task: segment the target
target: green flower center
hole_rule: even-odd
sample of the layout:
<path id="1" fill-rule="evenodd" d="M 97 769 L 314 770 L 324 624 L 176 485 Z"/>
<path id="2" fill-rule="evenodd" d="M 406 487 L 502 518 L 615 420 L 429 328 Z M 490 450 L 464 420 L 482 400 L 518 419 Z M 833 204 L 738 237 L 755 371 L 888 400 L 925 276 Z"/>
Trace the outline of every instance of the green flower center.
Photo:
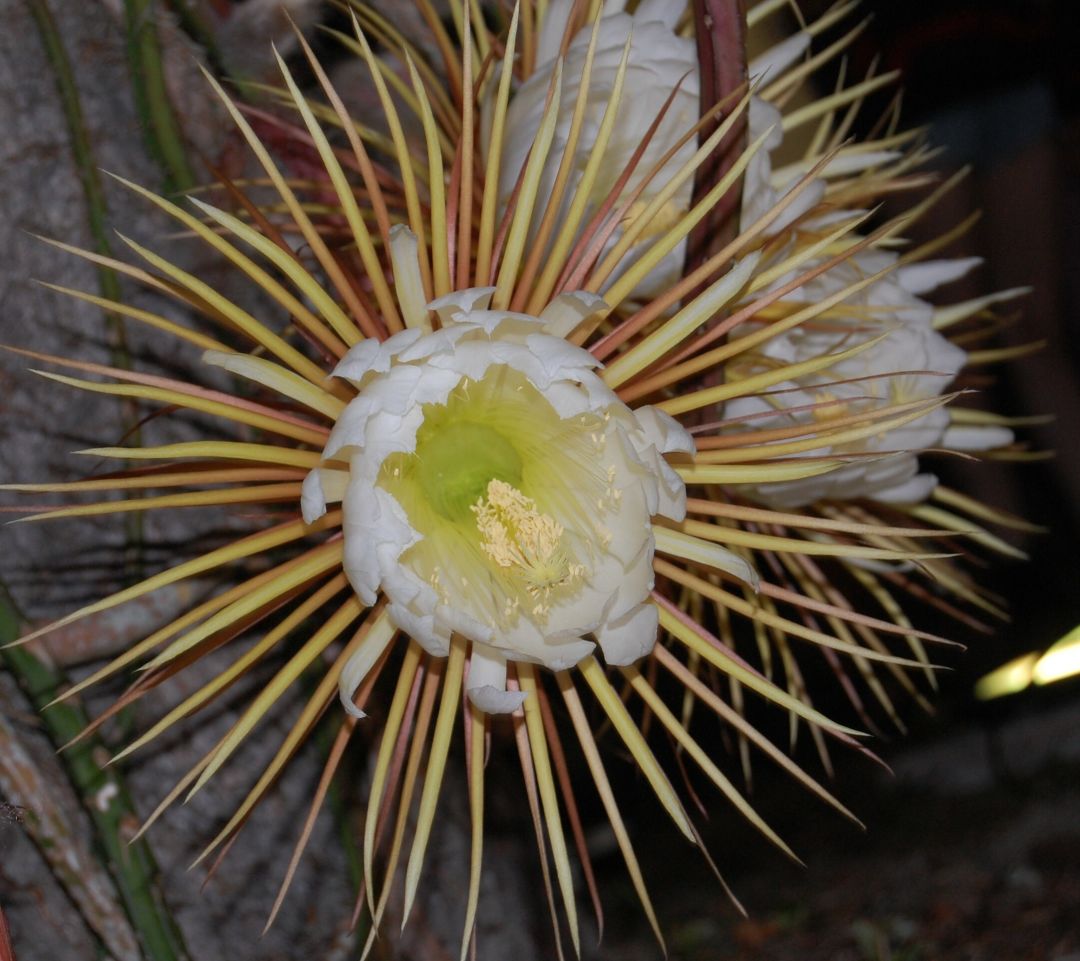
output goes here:
<path id="1" fill-rule="evenodd" d="M 522 475 L 522 460 L 516 448 L 502 433 L 487 425 L 467 420 L 445 421 L 439 417 L 428 417 L 418 432 L 415 456 L 416 478 L 425 498 L 435 511 L 453 523 L 471 518 L 471 507 L 484 497 L 492 480 L 498 480 L 515 487 L 520 487 Z"/>

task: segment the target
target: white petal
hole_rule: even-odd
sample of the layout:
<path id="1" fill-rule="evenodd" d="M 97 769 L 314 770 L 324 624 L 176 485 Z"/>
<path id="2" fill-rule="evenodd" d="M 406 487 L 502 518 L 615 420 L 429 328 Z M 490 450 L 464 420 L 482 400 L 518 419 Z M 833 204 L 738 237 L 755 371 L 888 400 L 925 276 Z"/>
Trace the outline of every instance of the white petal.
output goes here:
<path id="1" fill-rule="evenodd" d="M 768 49 L 762 54 L 751 60 L 748 66 L 748 73 L 751 80 L 764 79 L 768 81 L 774 80 L 789 66 L 795 62 L 810 45 L 810 34 L 805 31 L 800 31 Z"/>
<path id="2" fill-rule="evenodd" d="M 529 349 L 540 361 L 552 380 L 576 376 L 581 372 L 597 366 L 599 362 L 587 351 L 569 343 L 563 339 L 546 334 L 534 334 L 526 338 L 526 344 Z"/>
<path id="3" fill-rule="evenodd" d="M 499 650 L 504 651 L 515 660 L 525 660 L 540 664 L 551 670 L 567 670 L 594 652 L 595 646 L 592 642 L 576 637 L 554 642 L 547 638 L 541 630 L 525 617 L 521 617 L 508 631 L 491 639 L 490 645 Z"/>
<path id="4" fill-rule="evenodd" d="M 624 564 L 624 572 L 617 584 L 615 599 L 607 610 L 605 620 L 615 621 L 620 619 L 632 608 L 638 605 L 652 591 L 655 581 L 655 576 L 653 568 L 654 544 L 650 529 L 649 535 L 642 543 L 640 552 L 629 565 Z"/>
<path id="5" fill-rule="evenodd" d="M 331 375 L 346 378 L 358 384 L 368 372 L 383 373 L 389 371 L 393 358 L 424 336 L 424 329 L 414 328 L 399 332 L 381 343 L 374 339 L 366 339 L 355 345 L 346 353 Z"/>
<path id="6" fill-rule="evenodd" d="M 418 243 L 415 234 L 403 224 L 396 224 L 390 227 L 389 241 L 395 291 L 407 327 L 422 330 L 431 330 L 431 323 L 427 308 L 424 303 L 424 294 L 421 270 L 419 264 Z"/>
<path id="7" fill-rule="evenodd" d="M 460 377 L 467 377 L 472 380 L 481 380 L 488 367 L 495 363 L 503 363 L 517 367 L 513 360 L 519 355 L 534 361 L 531 354 L 516 345 L 499 345 L 510 348 L 499 351 L 503 356 L 497 356 L 494 347 L 487 343 L 471 341 L 459 344 L 451 355 L 437 355 L 430 359 L 428 367 L 452 371 Z M 533 362 L 534 370 L 540 371 L 539 365 Z"/>
<path id="8" fill-rule="evenodd" d="M 875 498 L 886 503 L 917 504 L 926 500 L 937 485 L 937 478 L 931 474 L 918 474 L 909 480 L 899 485 L 878 491 L 874 494 Z"/>
<path id="9" fill-rule="evenodd" d="M 804 188 L 779 217 L 770 224 L 768 232 L 771 236 L 785 229 L 821 202 L 824 197 L 826 186 L 824 180 L 815 180 Z M 778 200 L 784 197 L 793 190 L 798 181 L 785 186 Z"/>
<path id="10" fill-rule="evenodd" d="M 539 315 L 544 324 L 544 332 L 555 337 L 565 338 L 583 321 L 604 309 L 607 305 L 601 296 L 585 291 L 578 291 L 559 295 Z"/>
<path id="11" fill-rule="evenodd" d="M 539 318 L 527 314 L 502 310 L 475 308 L 459 321 L 475 325 L 489 335 L 494 335 L 497 331 L 501 335 L 509 334 L 518 329 L 531 332 L 536 330 L 543 325 Z"/>
<path id="12" fill-rule="evenodd" d="M 658 628 L 658 610 L 652 602 L 639 605 L 617 621 L 609 622 L 596 631 L 596 636 L 604 655 L 605 661 L 611 666 L 626 666 L 634 663 L 651 652 L 656 640 Z"/>
<path id="13" fill-rule="evenodd" d="M 752 97 L 748 110 L 748 118 L 750 139 L 755 140 L 770 130 L 769 138 L 766 142 L 762 155 L 767 161 L 769 152 L 780 146 L 783 140 L 782 125 L 782 116 L 779 110 L 771 104 L 758 97 Z"/>
<path id="14" fill-rule="evenodd" d="M 1013 431 L 1007 428 L 993 425 L 961 425 L 948 427 L 942 438 L 942 445 L 952 450 L 971 451 L 984 451 L 1007 446 L 1014 441 Z"/>
<path id="15" fill-rule="evenodd" d="M 382 578 L 378 548 L 388 546 L 396 557 L 418 540 L 418 535 L 408 523 L 403 510 L 394 498 L 383 489 L 360 482 L 354 477 L 348 487 L 344 501 L 345 514 L 343 528 L 345 545 L 343 567 L 354 589 L 363 602 L 369 606 L 373 605 Z"/>
<path id="16" fill-rule="evenodd" d="M 403 363 L 412 363 L 440 353 L 452 352 L 457 342 L 468 335 L 468 329 L 459 325 L 453 324 L 438 331 L 426 335 L 404 350 L 398 356 L 398 360 Z"/>
<path id="17" fill-rule="evenodd" d="M 920 262 L 901 267 L 896 272 L 898 281 L 904 289 L 913 294 L 922 294 L 929 293 L 941 286 L 952 282 L 962 277 L 983 262 L 981 257 L 970 257 L 969 258 L 947 259 Z"/>
<path id="18" fill-rule="evenodd" d="M 378 408 L 377 399 L 371 394 L 362 394 L 349 403 L 332 430 L 323 454 L 323 459 L 327 460 L 339 458 L 347 448 L 362 447 L 365 443 L 367 423 L 371 416 Z"/>
<path id="19" fill-rule="evenodd" d="M 574 4 L 575 0 L 549 0 L 547 13 L 542 23 L 538 38 L 536 55 L 538 68 L 544 66 L 554 59 L 558 54 L 568 20 Z"/>
<path id="20" fill-rule="evenodd" d="M 658 470 L 660 477 L 660 482 L 658 486 L 658 504 L 656 513 L 661 516 L 678 522 L 683 520 L 686 515 L 686 492 L 685 485 L 675 470 L 662 459 L 658 457 Z"/>
<path id="21" fill-rule="evenodd" d="M 330 468 L 320 467 L 319 470 L 324 497 L 328 503 L 337 503 L 342 501 L 349 481 L 349 472 Z"/>
<path id="22" fill-rule="evenodd" d="M 521 707 L 526 697 L 525 691 L 506 691 L 506 659 L 493 650 L 474 643 L 472 650 L 467 685 L 467 695 L 477 708 L 487 713 L 498 714 L 507 714 L 512 713 Z"/>
<path id="23" fill-rule="evenodd" d="M 301 496 L 301 514 L 306 524 L 312 524 L 326 513 L 326 499 L 323 492 L 318 470 L 316 469 L 309 472 L 302 483 Z"/>
<path id="24" fill-rule="evenodd" d="M 579 385 L 561 382 L 557 382 L 550 385 L 544 393 L 544 398 L 552 407 L 561 419 L 568 420 L 594 409 L 594 405 L 590 401 L 588 394 Z"/>
<path id="25" fill-rule="evenodd" d="M 667 413 L 652 406 L 643 406 L 634 411 L 635 418 L 645 434 L 646 439 L 662 453 L 678 452 L 692 454 L 697 450 L 692 436 L 686 429 Z"/>
<path id="26" fill-rule="evenodd" d="M 445 633 L 448 635 L 454 631 L 475 641 L 486 642 L 491 640 L 493 632 L 490 627 L 464 612 L 446 604 L 440 604 L 436 609 L 436 620 L 440 627 L 445 626 Z"/>
<path id="27" fill-rule="evenodd" d="M 326 513 L 327 503 L 336 503 L 343 499 L 349 480 L 349 472 L 326 468 L 316 468 L 306 476 L 302 485 L 301 498 L 301 512 L 306 524 L 311 524 Z"/>
<path id="28" fill-rule="evenodd" d="M 683 12 L 682 4 L 674 3 L 669 0 L 643 0 L 638 5 L 634 13 L 635 20 L 640 23 L 647 22 L 660 22 L 670 30 L 674 30 Z"/>
<path id="29" fill-rule="evenodd" d="M 415 394 L 424 376 L 424 371 L 419 367 L 408 365 L 400 365 L 395 367 L 373 387 L 373 396 L 377 396 L 381 410 L 397 415 L 404 414 L 415 406 Z"/>
<path id="30" fill-rule="evenodd" d="M 434 614 L 419 615 L 404 605 L 392 604 L 387 609 L 388 615 L 397 626 L 423 647 L 425 651 L 435 657 L 446 657 L 449 653 L 450 638 L 436 633 Z"/>
<path id="31" fill-rule="evenodd" d="M 397 628 L 388 617 L 382 616 L 375 620 L 358 648 L 348 659 L 339 678 L 339 695 L 342 703 L 349 714 L 361 718 L 366 716 L 364 712 L 355 707 L 353 700 L 356 691 L 368 673 L 382 655 L 397 632 Z"/>
<path id="32" fill-rule="evenodd" d="M 384 372 L 389 369 L 389 358 L 383 354 L 381 342 L 374 339 L 365 339 L 352 347 L 342 358 L 332 372 L 332 376 L 359 382 L 369 371 Z M 376 364 L 382 368 L 377 370 Z"/>
<path id="33" fill-rule="evenodd" d="M 479 311 L 486 311 L 496 288 L 492 287 L 476 287 L 453 292 L 428 303 L 426 308 L 436 312 L 444 324 L 459 320 L 463 317 Z"/>
<path id="34" fill-rule="evenodd" d="M 520 709 L 527 695 L 521 691 L 509 691 L 488 685 L 480 687 L 468 687 L 467 692 L 468 697 L 479 710 L 489 714 L 511 714 Z"/>

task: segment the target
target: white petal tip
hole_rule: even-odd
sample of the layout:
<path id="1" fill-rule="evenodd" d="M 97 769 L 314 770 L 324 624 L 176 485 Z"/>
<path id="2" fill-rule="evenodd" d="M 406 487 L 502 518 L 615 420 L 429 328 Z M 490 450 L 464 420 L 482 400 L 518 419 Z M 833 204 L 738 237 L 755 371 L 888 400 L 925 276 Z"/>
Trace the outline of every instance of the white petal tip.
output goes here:
<path id="1" fill-rule="evenodd" d="M 606 663 L 612 666 L 629 666 L 651 653 L 656 641 L 658 630 L 658 610 L 653 603 L 643 603 L 615 621 L 604 625 L 596 631 L 596 636 L 602 650 Z"/>
<path id="2" fill-rule="evenodd" d="M 201 358 L 202 362 L 210 366 L 227 367 L 231 354 L 227 352 L 212 349 L 204 351 Z"/>
<path id="3" fill-rule="evenodd" d="M 327 513 L 327 501 L 323 487 L 320 472 L 317 468 L 308 473 L 302 484 L 301 491 L 301 513 L 305 524 L 311 524 Z"/>
<path id="4" fill-rule="evenodd" d="M 741 558 L 736 557 L 729 571 L 732 575 L 742 581 L 756 593 L 760 592 L 760 576 L 757 571 L 752 565 Z"/>
<path id="5" fill-rule="evenodd" d="M 527 696 L 526 692 L 502 690 L 490 685 L 469 688 L 467 692 L 470 701 L 480 710 L 489 714 L 511 714 L 521 708 Z"/>

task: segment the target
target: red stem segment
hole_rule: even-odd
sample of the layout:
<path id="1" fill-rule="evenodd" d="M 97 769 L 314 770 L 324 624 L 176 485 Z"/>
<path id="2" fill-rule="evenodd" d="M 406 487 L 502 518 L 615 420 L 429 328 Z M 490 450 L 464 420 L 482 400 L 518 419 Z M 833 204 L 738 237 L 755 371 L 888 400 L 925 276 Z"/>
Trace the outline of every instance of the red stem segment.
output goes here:
<path id="1" fill-rule="evenodd" d="M 745 89 L 748 81 L 746 46 L 746 0 L 693 0 L 696 39 L 701 78 L 700 107 L 702 117 L 726 100 L 730 107 L 737 103 L 739 93 Z M 737 235 L 739 210 L 742 191 L 741 184 L 729 191 L 692 232 L 689 239 L 686 269 L 689 273 Z M 696 172 L 692 202 L 697 203 L 730 169 L 746 145 L 747 129 L 745 120 L 735 126 L 710 157 Z M 725 114 L 718 111 L 710 124 L 703 129 L 700 136 L 704 140 L 719 126 Z"/>

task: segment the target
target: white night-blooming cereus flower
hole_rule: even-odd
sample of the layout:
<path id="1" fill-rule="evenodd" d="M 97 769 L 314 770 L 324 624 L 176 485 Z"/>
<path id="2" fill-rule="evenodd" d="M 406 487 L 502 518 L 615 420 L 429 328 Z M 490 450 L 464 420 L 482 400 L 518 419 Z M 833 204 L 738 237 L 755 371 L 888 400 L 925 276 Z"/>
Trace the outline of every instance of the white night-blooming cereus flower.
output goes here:
<path id="1" fill-rule="evenodd" d="M 503 206 L 509 204 L 529 157 L 535 131 L 541 127 L 552 81 L 558 68 L 564 105 L 555 119 L 552 144 L 540 177 L 540 196 L 549 196 L 560 176 L 567 181 L 562 203 L 551 212 L 564 223 L 576 190 L 586 185 L 580 196 L 597 209 L 606 199 L 632 200 L 626 215 L 627 220 L 656 202 L 657 210 L 604 286 L 610 286 L 645 250 L 648 242 L 677 223 L 689 209 L 694 179 L 686 166 L 699 146 L 695 138 L 686 136 L 699 117 L 699 74 L 693 37 L 674 32 L 684 10 L 683 4 L 666 0 L 645 0 L 630 14 L 621 3 L 605 2 L 594 36 L 590 28 L 572 34 L 564 57 L 559 57 L 574 0 L 553 0 L 543 22 L 537 45 L 535 72 L 515 92 L 508 109 L 498 192 Z M 673 285 L 680 277 L 687 247 L 683 240 L 635 286 L 634 296 L 641 299 Z M 602 151 L 597 149 L 597 139 L 604 137 L 605 117 L 616 81 L 625 89 L 616 113 L 607 119 L 611 129 Z M 579 111 L 581 128 L 573 152 L 565 152 Z M 641 154 L 634 171 L 624 178 L 625 166 L 639 149 Z M 605 253 L 625 234 L 621 226 L 607 241 Z M 584 97 L 579 108 L 576 100 L 584 87 Z"/>
<path id="2" fill-rule="evenodd" d="M 760 428 L 813 422 L 826 427 L 831 418 L 843 418 L 856 411 L 931 400 L 945 394 L 966 361 L 966 352 L 933 329 L 933 309 L 905 286 L 911 268 L 897 268 L 844 302 L 851 319 L 797 328 L 766 341 L 756 354 L 729 364 L 726 373 L 733 380 L 749 377 L 779 363 L 790 365 L 864 345 L 864 349 L 828 368 L 778 386 L 772 394 L 734 399 L 724 411 L 727 419 Z M 941 448 L 974 450 L 1005 446 L 1012 441 L 1012 432 L 1005 427 L 950 428 L 950 411 L 942 405 L 909 422 L 847 443 L 825 447 L 823 453 L 855 456 L 850 464 L 821 477 L 755 487 L 753 495 L 781 507 L 801 507 L 816 501 L 870 498 L 878 501 L 911 504 L 927 500 L 937 482 L 933 475 L 919 472 L 918 453 Z M 794 299 L 801 303 L 824 299 L 851 284 L 894 267 L 895 254 L 863 252 L 801 287 Z M 955 274 L 950 268 L 970 266 L 967 262 L 919 265 Z"/>
<path id="3" fill-rule="evenodd" d="M 649 406 L 631 412 L 595 373 L 596 358 L 549 331 L 545 318 L 488 309 L 493 287 L 454 292 L 431 305 L 442 321 L 438 334 L 408 329 L 380 343 L 369 339 L 352 348 L 335 370 L 358 390 L 332 431 L 323 455 L 328 460 L 349 462 L 348 471 L 319 468 L 305 482 L 304 518 L 310 522 L 325 514 L 328 489 L 344 502 L 345 571 L 362 601 L 374 605 L 380 587 L 387 593 L 389 619 L 435 657 L 446 657 L 455 633 L 473 642 L 468 692 L 480 709 L 506 714 L 522 706 L 523 692 L 506 693 L 506 660 L 535 663 L 556 671 L 572 668 L 599 645 L 609 665 L 630 665 L 651 651 L 657 635 L 658 611 L 648 598 L 653 586 L 653 515 L 680 522 L 685 516 L 685 484 L 661 456 L 669 452 L 694 453 L 691 436 L 669 416 Z M 569 294 L 552 314 L 576 308 L 586 315 L 598 305 L 595 296 Z M 751 576 L 744 561 L 729 555 L 729 568 Z"/>
<path id="4" fill-rule="evenodd" d="M 934 328 L 934 308 L 919 296 L 962 277 L 979 262 L 973 259 L 926 261 L 904 266 L 892 250 L 860 249 L 786 296 L 783 303 L 801 306 L 824 301 L 845 290 L 872 280 L 839 303 L 836 316 L 813 324 L 795 326 L 767 339 L 756 351 L 745 353 L 725 366 L 726 378 L 737 381 L 783 364 L 793 365 L 862 345 L 866 348 L 832 366 L 778 386 L 767 394 L 737 398 L 728 404 L 724 414 L 738 429 L 751 426 L 755 429 L 816 423 L 823 426 L 852 412 L 930 400 L 945 394 L 967 361 L 967 353 Z M 939 405 L 916 419 L 844 444 L 823 446 L 820 453 L 853 457 L 851 464 L 823 476 L 744 489 L 750 496 L 784 508 L 802 507 L 818 501 L 866 498 L 893 503 L 916 504 L 928 499 L 937 483 L 933 474 L 919 473 L 918 454 L 926 450 L 978 451 L 1009 446 L 1014 436 L 1008 427 L 986 424 L 966 426 L 951 425 L 951 410 Z M 798 164 L 774 177 L 771 158 L 782 146 L 782 115 L 770 104 L 755 97 L 749 109 L 749 133 L 767 136 L 766 147 L 751 160 L 743 200 L 743 220 L 749 222 L 777 204 L 807 165 Z M 902 154 L 887 150 L 864 150 L 857 154 L 836 157 L 780 222 L 782 226 L 804 217 L 802 229 L 811 234 L 859 213 L 832 208 L 820 216 L 805 216 L 826 194 L 826 178 L 840 169 L 850 174 L 897 160 Z M 749 68 L 753 77 L 783 71 L 795 50 L 788 48 L 785 59 L 770 54 Z M 828 261 L 827 254 L 805 260 L 802 270 Z M 774 289 L 792 280 L 793 273 L 775 280 Z"/>
<path id="5" fill-rule="evenodd" d="M 963 384 L 965 365 L 1007 356 L 975 347 L 1012 291 L 933 309 L 919 297 L 964 267 L 928 259 L 940 244 L 895 254 L 895 244 L 935 194 L 864 235 L 864 210 L 914 184 L 926 151 L 888 117 L 874 141 L 850 143 L 851 110 L 890 78 L 866 77 L 788 111 L 813 69 L 843 52 L 844 42 L 813 58 L 808 44 L 849 9 L 842 4 L 748 65 L 759 86 L 716 91 L 725 106 L 700 123 L 693 18 L 680 3 L 523 3 L 512 11 L 451 0 L 455 37 L 424 2 L 430 42 L 413 44 L 387 18 L 355 1 L 353 32 L 338 38 L 365 68 L 382 116 L 355 115 L 302 40 L 313 85 L 304 91 L 282 60 L 284 119 L 258 114 L 280 161 L 218 83 L 213 85 L 258 165 L 250 179 L 222 184 L 229 203 L 175 203 L 124 181 L 259 292 L 257 311 L 135 241 L 125 241 L 146 267 L 109 259 L 106 265 L 176 301 L 195 324 L 92 294 L 60 289 L 172 337 L 215 386 L 46 355 L 36 359 L 93 377 L 45 374 L 69 386 L 196 414 L 219 422 L 212 438 L 89 452 L 145 465 L 67 483 L 7 485 L 23 492 L 125 496 L 57 505 L 32 519 L 219 506 L 242 533 L 23 637 L 22 642 L 191 578 L 220 575 L 222 587 L 70 688 L 65 698 L 136 664 L 142 670 L 120 704 L 137 703 L 211 652 L 232 657 L 120 753 L 127 756 L 218 698 L 264 662 L 278 665 L 226 733 L 149 814 L 144 830 L 182 793 L 199 793 L 271 713 L 307 682 L 277 753 L 198 860 L 228 846 L 322 716 L 338 730 L 270 921 L 277 913 L 333 777 L 357 731 L 374 750 L 361 850 L 371 946 L 403 878 L 405 921 L 417 897 L 453 743 L 463 739 L 471 829 L 461 948 L 467 958 L 479 907 L 486 791 L 518 768 L 536 831 L 557 951 L 564 926 L 578 947 L 577 877 L 601 911 L 576 795 L 595 793 L 652 929 L 663 938 L 596 731 L 621 742 L 656 801 L 690 845 L 704 844 L 653 742 L 668 739 L 726 803 L 784 852 L 791 852 L 713 757 L 717 737 L 696 734 L 703 714 L 731 733 L 748 776 L 753 749 L 842 815 L 847 809 L 743 715 L 750 694 L 807 728 L 826 766 L 829 744 L 852 744 L 856 730 L 815 710 L 799 659 L 821 656 L 839 679 L 862 726 L 872 725 L 870 703 L 900 724 L 890 689 L 917 699 L 934 678 L 927 646 L 944 640 L 913 625 L 902 604 L 908 594 L 968 622 L 1000 611 L 936 538 L 962 533 L 992 552 L 1013 549 L 983 525 L 1022 523 L 925 479 L 915 457 L 926 446 L 980 451 L 1009 439 L 1014 420 L 942 403 Z M 691 232 L 713 214 L 733 215 L 710 248 L 687 254 Z M 815 125 L 804 155 L 781 163 L 787 132 Z M 770 24 L 787 5 L 769 1 L 750 8 L 750 29 Z M 509 744 L 521 764 L 485 763 Z"/>

